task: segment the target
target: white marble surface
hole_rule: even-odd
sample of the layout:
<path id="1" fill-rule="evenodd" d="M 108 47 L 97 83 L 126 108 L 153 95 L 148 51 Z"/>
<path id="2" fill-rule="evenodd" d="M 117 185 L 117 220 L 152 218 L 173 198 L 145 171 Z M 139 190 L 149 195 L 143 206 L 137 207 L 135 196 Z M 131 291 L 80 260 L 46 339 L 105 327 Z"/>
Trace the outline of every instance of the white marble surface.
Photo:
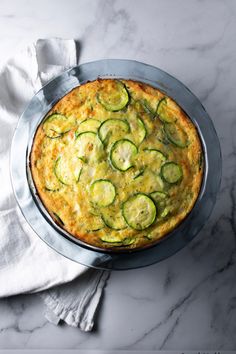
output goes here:
<path id="1" fill-rule="evenodd" d="M 12 55 L 19 44 L 41 37 L 57 36 L 67 38 L 75 37 L 80 40 L 81 48 L 80 63 L 102 58 L 127 58 L 139 60 L 159 67 L 167 71 L 185 83 L 202 101 L 213 120 L 221 141 L 223 157 L 223 181 L 217 204 L 209 222 L 195 240 L 186 248 L 171 258 L 156 265 L 139 270 L 112 273 L 106 289 L 103 304 L 99 310 L 97 327 L 94 332 L 85 334 L 76 329 L 65 326 L 57 327 L 48 323 L 43 316 L 43 304 L 37 295 L 22 296 L 0 301 L 0 348 L 43 348 L 132 349 L 146 350 L 157 349 L 236 349 L 236 183 L 235 179 L 236 165 L 236 101 L 235 96 L 236 74 L 236 2 L 232 0 L 180 0 L 176 1 L 166 0 L 44 0 L 38 1 L 28 0 L 0 0 L 0 63 Z"/>

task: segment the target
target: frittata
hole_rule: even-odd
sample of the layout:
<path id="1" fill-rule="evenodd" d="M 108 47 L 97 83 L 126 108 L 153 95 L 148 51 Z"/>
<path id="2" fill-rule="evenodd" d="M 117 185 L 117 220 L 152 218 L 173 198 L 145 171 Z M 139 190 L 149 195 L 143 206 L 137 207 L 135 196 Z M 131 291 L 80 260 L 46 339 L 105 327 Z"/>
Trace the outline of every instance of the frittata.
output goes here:
<path id="1" fill-rule="evenodd" d="M 130 250 L 144 248 L 157 242 L 173 230 L 189 214 L 195 203 L 200 190 L 204 167 L 203 151 L 197 129 L 189 118 L 176 102 L 159 90 L 143 83 L 129 80 L 98 79 L 75 88 L 56 103 L 38 127 L 34 139 L 30 156 L 30 163 L 33 180 L 39 196 L 50 215 L 59 226 L 89 246 L 112 250 Z"/>

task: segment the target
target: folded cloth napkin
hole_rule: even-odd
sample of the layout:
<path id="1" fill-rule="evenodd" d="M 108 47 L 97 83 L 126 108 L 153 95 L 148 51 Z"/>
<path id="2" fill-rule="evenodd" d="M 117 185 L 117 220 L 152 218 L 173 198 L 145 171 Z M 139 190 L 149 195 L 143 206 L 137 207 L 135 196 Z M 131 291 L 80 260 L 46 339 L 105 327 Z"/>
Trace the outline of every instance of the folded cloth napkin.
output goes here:
<path id="1" fill-rule="evenodd" d="M 9 157 L 11 140 L 19 117 L 34 94 L 49 80 L 64 70 L 77 64 L 77 53 L 75 40 L 51 39 L 41 39 L 34 43 L 23 48 L 0 69 L 0 179 L 1 183 L 0 196 L 0 297 L 4 297 L 24 293 L 40 292 L 47 308 L 46 316 L 50 321 L 57 323 L 62 319 L 70 325 L 79 327 L 85 331 L 92 330 L 95 312 L 108 276 L 108 272 L 91 269 L 72 261 L 60 255 L 46 245 L 34 232 L 26 222 L 18 208 L 11 188 L 9 166 Z"/>

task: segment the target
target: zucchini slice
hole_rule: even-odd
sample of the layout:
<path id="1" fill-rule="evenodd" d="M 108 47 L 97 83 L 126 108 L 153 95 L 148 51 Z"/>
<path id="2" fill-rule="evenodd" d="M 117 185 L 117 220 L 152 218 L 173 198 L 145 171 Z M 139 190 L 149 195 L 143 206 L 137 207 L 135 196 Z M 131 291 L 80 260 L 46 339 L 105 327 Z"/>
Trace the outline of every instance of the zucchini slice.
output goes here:
<path id="1" fill-rule="evenodd" d="M 102 85 L 97 95 L 97 99 L 98 101 L 106 110 L 115 112 L 121 110 L 126 107 L 129 102 L 129 95 L 127 90 L 125 86 L 121 81 L 115 80 L 109 85 L 106 84 L 106 79 L 102 84 Z"/>
<path id="2" fill-rule="evenodd" d="M 87 232 L 95 232 L 100 230 L 104 228 L 104 226 L 105 226 L 103 221 L 100 216 L 93 216 L 93 218 L 88 220 Z"/>
<path id="3" fill-rule="evenodd" d="M 136 238 L 134 237 L 129 237 L 125 238 L 122 242 L 123 247 L 124 246 L 128 246 L 132 244 L 136 241 Z"/>
<path id="4" fill-rule="evenodd" d="M 167 145 L 171 144 L 168 138 L 167 137 L 166 132 L 165 134 L 164 126 L 161 126 L 156 133 L 156 137 L 158 141 L 162 143 L 162 144 L 167 146 Z"/>
<path id="5" fill-rule="evenodd" d="M 77 152 L 79 158 L 86 162 L 91 161 L 100 161 L 104 156 L 104 151 L 102 142 L 101 142 L 96 133 L 92 132 L 81 132 L 77 137 L 75 143 L 75 145 Z"/>
<path id="6" fill-rule="evenodd" d="M 82 169 L 83 163 L 81 159 L 74 155 L 66 154 L 63 155 L 57 158 L 54 169 L 55 174 L 59 181 L 65 185 L 70 185 L 79 181 Z"/>
<path id="7" fill-rule="evenodd" d="M 87 119 L 85 119 L 85 120 L 81 122 L 75 134 L 77 137 L 80 133 L 89 131 L 94 132 L 96 133 L 98 129 L 101 124 L 101 122 L 99 120 L 91 118 Z"/>
<path id="8" fill-rule="evenodd" d="M 139 169 L 141 170 L 137 170 L 134 175 L 133 178 L 134 180 L 142 176 L 143 176 L 143 175 L 145 171 L 145 169 Z"/>
<path id="9" fill-rule="evenodd" d="M 113 235 L 104 235 L 100 237 L 100 240 L 107 243 L 111 243 L 113 247 L 114 246 L 128 246 L 134 243 L 136 239 L 135 237 L 130 237 L 124 238 L 122 239 L 121 237 Z"/>
<path id="10" fill-rule="evenodd" d="M 135 156 L 138 152 L 138 150 L 135 144 L 129 140 L 127 139 L 122 139 L 117 141 L 113 144 L 113 145 L 110 152 L 110 160 L 113 167 L 118 170 L 122 171 L 126 171 L 133 166 L 133 161 Z"/>
<path id="11" fill-rule="evenodd" d="M 143 150 L 145 153 L 145 161 L 147 165 L 152 167 L 152 171 L 153 170 L 158 173 L 160 172 L 161 165 L 166 162 L 166 157 L 160 150 L 152 148 L 146 148 Z"/>
<path id="12" fill-rule="evenodd" d="M 166 134 L 169 141 L 176 146 L 182 148 L 184 148 L 188 146 L 188 137 L 185 131 L 180 127 L 176 124 L 172 123 L 165 123 L 164 128 L 164 130 Z"/>
<path id="13" fill-rule="evenodd" d="M 45 190 L 52 192 L 56 192 L 60 190 L 60 189 L 63 185 L 62 184 L 58 179 L 55 174 L 55 160 L 49 160 L 48 164 L 45 167 L 44 172 L 43 170 L 44 175 L 45 185 Z"/>
<path id="14" fill-rule="evenodd" d="M 54 217 L 58 223 L 64 226 L 65 225 L 63 221 L 59 215 L 57 214 L 58 213 L 52 212 Z"/>
<path id="15" fill-rule="evenodd" d="M 158 191 L 162 192 L 164 188 L 164 183 L 161 177 L 148 168 L 146 168 L 143 174 L 139 176 L 135 179 L 133 179 L 133 183 L 134 191 L 139 192 L 146 194 L 149 194 L 153 192 Z"/>
<path id="16" fill-rule="evenodd" d="M 101 241 L 108 243 L 122 243 L 122 239 L 117 235 L 105 235 L 107 234 L 103 235 L 100 238 Z"/>
<path id="17" fill-rule="evenodd" d="M 153 198 L 155 202 L 159 202 L 158 201 L 166 199 L 168 195 L 166 194 L 168 193 L 158 191 L 154 191 L 156 192 L 153 192 L 150 194 L 152 198 L 152 200 Z"/>
<path id="18" fill-rule="evenodd" d="M 144 235 L 143 237 L 148 240 L 151 241 L 153 238 L 154 237 L 150 234 L 146 234 L 148 235 Z"/>
<path id="19" fill-rule="evenodd" d="M 163 97 L 159 102 L 157 108 L 157 112 L 159 119 L 163 122 L 165 122 L 170 123 L 176 121 L 176 115 L 177 115 L 175 103 L 174 105 L 173 101 L 166 97 Z"/>
<path id="20" fill-rule="evenodd" d="M 168 215 L 169 215 L 170 211 L 170 208 L 168 207 L 164 207 L 161 211 L 160 209 L 159 216 L 159 217 L 164 218 Z"/>
<path id="21" fill-rule="evenodd" d="M 162 177 L 167 183 L 174 184 L 178 182 L 182 179 L 183 175 L 182 167 L 178 164 L 174 162 L 169 162 L 165 164 L 164 164 L 161 169 L 161 175 Z"/>
<path id="22" fill-rule="evenodd" d="M 147 134 L 147 130 L 145 125 L 142 119 L 141 118 L 137 118 L 137 126 L 136 133 L 134 133 L 138 135 L 136 135 L 136 139 L 138 139 L 138 144 L 140 145 L 143 141 L 145 138 Z"/>
<path id="23" fill-rule="evenodd" d="M 55 113 L 47 117 L 43 124 L 43 129 L 47 137 L 52 138 L 57 138 L 61 136 L 72 129 L 75 125 L 76 123 L 74 118 L 69 118 L 63 115 L 58 113 Z"/>
<path id="24" fill-rule="evenodd" d="M 155 202 L 157 207 L 158 213 L 158 217 L 162 218 L 166 217 L 169 213 L 170 211 L 170 207 L 166 205 L 167 203 L 167 197 L 168 197 L 167 193 L 157 191 L 150 194 L 150 195 Z"/>
<path id="25" fill-rule="evenodd" d="M 45 188 L 46 190 L 51 192 L 55 192 L 59 191 L 62 186 L 62 185 L 58 179 L 57 179 L 55 175 L 53 176 L 55 177 L 47 179 L 45 182 Z"/>
<path id="26" fill-rule="evenodd" d="M 138 194 L 131 196 L 127 201 L 123 203 L 122 212 L 127 224 L 132 228 L 136 230 L 143 230 L 147 228 L 155 222 L 156 216 L 156 208 L 155 204 L 151 198 L 144 194 L 138 192 Z"/>
<path id="27" fill-rule="evenodd" d="M 157 104 L 160 102 L 158 101 L 154 103 L 146 98 L 142 99 L 138 98 L 137 99 L 133 98 L 132 103 L 135 108 L 135 109 L 141 116 L 146 115 L 153 120 L 156 116 Z"/>
<path id="28" fill-rule="evenodd" d="M 98 135 L 101 141 L 106 144 L 113 138 L 119 139 L 125 135 L 126 134 L 130 132 L 130 127 L 127 121 L 126 120 L 116 119 L 108 119 L 102 123 L 98 131 Z"/>
<path id="29" fill-rule="evenodd" d="M 127 228 L 127 225 L 122 214 L 121 209 L 116 206 L 112 206 L 108 208 L 103 210 L 101 216 L 103 221 L 106 225 L 108 227 L 111 229 L 116 230 L 121 230 Z"/>
<path id="30" fill-rule="evenodd" d="M 141 99 L 141 103 L 146 113 L 153 119 L 155 118 L 156 114 L 156 109 L 153 109 L 150 103 L 147 99 L 143 99 L 142 101 Z"/>
<path id="31" fill-rule="evenodd" d="M 108 206 L 114 202 L 116 195 L 116 191 L 115 187 L 110 180 L 102 179 L 93 182 L 90 188 L 90 195 L 93 203 L 98 206 L 100 207 L 104 207 Z"/>
<path id="32" fill-rule="evenodd" d="M 143 141 L 145 138 L 147 134 L 147 130 L 145 125 L 142 119 L 137 117 L 130 117 L 129 120 L 129 124 L 131 128 L 132 137 L 131 140 L 132 140 L 138 145 L 140 145 Z"/>

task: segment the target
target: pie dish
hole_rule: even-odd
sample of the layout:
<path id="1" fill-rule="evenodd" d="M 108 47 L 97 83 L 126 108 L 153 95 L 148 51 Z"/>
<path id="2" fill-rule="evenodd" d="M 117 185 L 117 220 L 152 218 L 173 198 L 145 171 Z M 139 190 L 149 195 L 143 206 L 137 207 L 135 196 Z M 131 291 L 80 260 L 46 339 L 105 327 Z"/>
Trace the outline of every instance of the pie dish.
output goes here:
<path id="1" fill-rule="evenodd" d="M 83 64 L 68 70 L 64 72 L 44 86 L 31 100 L 20 118 L 12 140 L 10 167 L 12 184 L 15 196 L 21 211 L 29 225 L 46 244 L 62 255 L 74 261 L 87 266 L 102 269 L 108 269 L 121 270 L 142 267 L 158 262 L 172 255 L 184 247 L 198 234 L 202 227 L 206 225 L 215 203 L 221 180 L 222 161 L 219 140 L 211 119 L 199 100 L 183 83 L 159 68 L 132 60 L 112 59 L 106 59 Z M 139 250 L 126 249 L 118 250 L 101 249 L 85 243 L 73 236 L 54 221 L 42 202 L 34 183 L 30 167 L 30 155 L 36 131 L 43 119 L 58 101 L 73 89 L 97 78 L 107 78 L 133 80 L 147 84 L 160 90 L 175 101 L 189 117 L 197 129 L 201 142 L 204 159 L 204 167 L 201 186 L 197 199 L 190 213 L 179 225 L 159 242 L 150 247 Z"/>
<path id="2" fill-rule="evenodd" d="M 56 103 L 40 124 L 35 135 L 30 158 L 32 176 L 38 193 L 44 205 L 56 223 L 72 235 L 87 244 L 98 248 L 118 250 L 125 249 L 139 249 L 153 245 L 173 230 L 190 212 L 199 194 L 203 172 L 203 153 L 199 136 L 196 128 L 184 111 L 177 105 L 175 101 L 159 90 L 141 82 L 119 79 L 99 79 L 76 87 Z"/>

